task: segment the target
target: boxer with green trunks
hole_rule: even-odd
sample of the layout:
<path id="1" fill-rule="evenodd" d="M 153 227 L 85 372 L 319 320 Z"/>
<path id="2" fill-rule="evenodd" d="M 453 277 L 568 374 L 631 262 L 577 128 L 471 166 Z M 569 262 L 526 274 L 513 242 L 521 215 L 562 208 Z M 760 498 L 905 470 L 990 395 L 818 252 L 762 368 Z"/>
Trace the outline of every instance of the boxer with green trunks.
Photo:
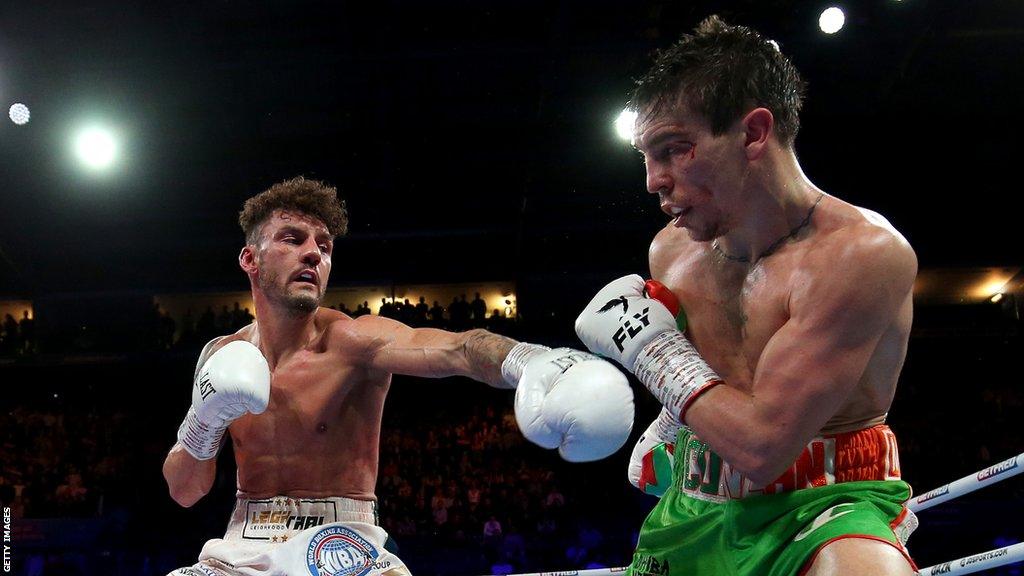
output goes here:
<path id="1" fill-rule="evenodd" d="M 636 446 L 629 478 L 639 487 L 664 494 L 643 525 L 630 572 L 637 575 L 749 575 L 832 574 L 910 575 L 916 572 L 903 544 L 915 521 L 903 506 L 911 491 L 900 477 L 895 437 L 884 424 L 906 354 L 912 317 L 912 289 L 918 266 L 908 241 L 882 216 L 824 193 L 805 176 L 794 150 L 805 83 L 776 44 L 751 29 L 710 17 L 664 52 L 637 85 L 629 105 L 637 114 L 633 142 L 645 161 L 648 193 L 656 194 L 671 222 L 655 236 L 648 253 L 654 285 L 635 275 L 618 278 L 599 291 L 576 320 L 576 332 L 590 350 L 619 362 L 650 390 L 665 408 Z M 688 322 L 677 325 L 678 303 Z"/>

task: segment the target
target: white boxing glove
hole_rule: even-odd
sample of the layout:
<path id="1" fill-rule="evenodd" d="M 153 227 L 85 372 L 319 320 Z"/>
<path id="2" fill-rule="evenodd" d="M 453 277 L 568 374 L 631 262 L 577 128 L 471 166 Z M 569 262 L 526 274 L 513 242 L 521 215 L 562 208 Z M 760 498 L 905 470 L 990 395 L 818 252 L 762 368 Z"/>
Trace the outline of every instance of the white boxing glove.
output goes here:
<path id="1" fill-rule="evenodd" d="M 633 393 L 624 375 L 611 364 L 591 354 L 567 348 L 551 350 L 529 344 L 519 344 L 507 357 L 502 369 L 506 379 L 517 384 L 515 410 L 518 425 L 527 439 L 545 448 L 558 448 L 561 457 L 570 462 L 594 461 L 611 455 L 625 443 L 631 430 L 634 416 Z"/>
<path id="2" fill-rule="evenodd" d="M 178 441 L 196 459 L 205 460 L 215 457 L 221 444 L 224 433 L 230 423 L 246 413 L 260 414 L 266 410 L 269 401 L 271 376 L 267 361 L 257 347 L 246 341 L 235 341 L 225 345 L 209 357 L 196 374 L 192 394 L 192 405 L 178 431 Z"/>
<path id="3" fill-rule="evenodd" d="M 629 370 L 633 369 L 636 358 L 643 347 L 662 333 L 668 331 L 678 331 L 676 320 L 673 315 L 661 302 L 647 296 L 645 292 L 645 281 L 638 275 L 633 274 L 614 280 L 599 291 L 574 322 L 577 335 L 590 351 L 618 362 Z"/>
<path id="4" fill-rule="evenodd" d="M 685 414 L 691 404 L 706 391 L 722 382 L 722 378 L 707 364 L 679 327 L 685 323 L 685 314 L 679 315 L 679 304 L 674 294 L 662 284 L 654 280 L 644 281 L 639 275 L 628 275 L 613 281 L 600 290 L 575 321 L 576 333 L 590 351 L 617 361 L 633 373 L 680 422 L 685 421 Z M 670 307 L 675 309 L 675 316 Z"/>
<path id="5" fill-rule="evenodd" d="M 677 434 L 682 425 L 667 409 L 662 408 L 661 412 L 639 439 L 633 450 L 628 469 L 628 479 L 631 484 L 646 493 L 659 497 L 663 495 L 671 484 L 674 461 L 674 450 Z"/>

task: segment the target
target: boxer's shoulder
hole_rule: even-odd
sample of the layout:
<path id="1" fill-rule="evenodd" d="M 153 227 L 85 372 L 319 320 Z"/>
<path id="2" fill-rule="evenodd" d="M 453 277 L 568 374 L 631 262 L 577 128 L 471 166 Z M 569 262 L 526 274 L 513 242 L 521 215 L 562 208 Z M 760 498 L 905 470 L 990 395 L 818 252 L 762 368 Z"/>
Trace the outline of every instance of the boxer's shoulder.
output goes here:
<path id="1" fill-rule="evenodd" d="M 818 307 L 825 301 L 845 302 L 844 307 L 851 309 L 858 302 L 881 302 L 880 295 L 888 295 L 890 303 L 898 304 L 910 296 L 917 271 L 917 257 L 907 240 L 880 214 L 841 202 L 837 205 L 825 206 L 820 216 L 815 215 L 815 229 L 810 237 L 799 243 L 800 253 L 788 261 L 795 263 L 790 277 L 793 290 L 789 301 L 792 310 L 798 307 Z"/>
<path id="2" fill-rule="evenodd" d="M 885 218 L 876 212 L 849 204 L 833 198 L 834 202 L 822 206 L 820 217 L 816 217 L 814 237 L 807 247 L 807 258 L 800 259 L 803 264 L 809 266 L 824 266 L 831 270 L 857 270 L 866 267 L 895 273 L 916 275 L 917 263 L 915 254 L 906 238 Z"/>
<path id="3" fill-rule="evenodd" d="M 399 324 L 393 320 L 373 315 L 366 315 L 353 318 L 337 311 L 328 311 L 334 314 L 327 314 L 323 316 L 324 323 L 322 329 L 324 346 L 329 350 L 335 351 L 347 357 L 357 358 L 370 355 L 389 332 L 393 329 L 392 325 Z"/>
<path id="4" fill-rule="evenodd" d="M 663 278 L 669 268 L 677 267 L 692 257 L 698 257 L 701 250 L 700 244 L 691 239 L 685 229 L 676 227 L 670 222 L 657 233 L 651 243 L 648 255 L 652 278 Z"/>

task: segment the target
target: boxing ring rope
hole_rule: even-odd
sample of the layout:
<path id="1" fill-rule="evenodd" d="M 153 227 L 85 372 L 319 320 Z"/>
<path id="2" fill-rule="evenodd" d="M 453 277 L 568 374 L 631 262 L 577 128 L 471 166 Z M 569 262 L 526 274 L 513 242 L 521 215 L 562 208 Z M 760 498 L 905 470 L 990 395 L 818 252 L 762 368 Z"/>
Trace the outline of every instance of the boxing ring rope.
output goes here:
<path id="1" fill-rule="evenodd" d="M 908 506 L 915 513 L 969 493 L 1019 474 L 1024 470 L 1024 452 L 1014 457 L 970 475 L 925 493 L 912 499 Z"/>
<path id="2" fill-rule="evenodd" d="M 907 506 L 913 512 L 918 512 L 967 494 L 1017 475 L 1024 472 L 1024 452 L 1016 456 L 911 499 Z M 1024 543 L 1019 543 L 930 566 L 917 572 L 921 576 L 945 574 L 954 575 L 967 574 L 1024 561 Z M 514 574 L 508 576 L 604 576 L 626 572 L 626 567 L 606 568 Z"/>
<path id="3" fill-rule="evenodd" d="M 921 570 L 918 574 L 922 576 L 927 576 L 943 574 L 957 575 L 962 574 L 968 574 L 1017 562 L 1024 560 L 1024 543 L 1019 543 L 1006 547 L 1000 548 L 951 561 L 938 564 Z"/>

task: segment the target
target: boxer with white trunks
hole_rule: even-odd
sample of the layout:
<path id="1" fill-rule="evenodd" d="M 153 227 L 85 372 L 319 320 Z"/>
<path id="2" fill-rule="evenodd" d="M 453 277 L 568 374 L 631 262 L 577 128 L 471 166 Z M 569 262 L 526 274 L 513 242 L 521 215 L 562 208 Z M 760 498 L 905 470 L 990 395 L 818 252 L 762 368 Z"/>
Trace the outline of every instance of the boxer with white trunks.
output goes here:
<path id="1" fill-rule="evenodd" d="M 516 388 L 515 415 L 525 437 L 546 448 L 558 448 L 565 460 L 582 461 L 603 458 L 623 445 L 633 424 L 633 396 L 625 377 L 614 366 L 586 352 L 521 343 L 483 330 L 455 333 L 434 329 L 415 329 L 383 317 L 367 315 L 356 318 L 320 306 L 331 270 L 334 237 L 346 231 L 348 215 L 334 188 L 301 177 L 282 182 L 248 200 L 239 219 L 247 239 L 238 262 L 250 280 L 257 321 L 233 334 L 210 341 L 200 356 L 192 389 L 192 403 L 162 468 L 172 498 L 183 506 L 191 506 L 211 490 L 216 471 L 216 456 L 227 432 L 231 436 L 238 470 L 236 506 L 224 537 L 207 542 L 196 564 L 170 573 L 177 576 L 301 575 L 322 576 L 404 575 L 410 571 L 386 546 L 387 534 L 378 524 L 375 490 L 382 411 L 393 373 L 434 378 L 461 375 L 501 388 Z"/>

